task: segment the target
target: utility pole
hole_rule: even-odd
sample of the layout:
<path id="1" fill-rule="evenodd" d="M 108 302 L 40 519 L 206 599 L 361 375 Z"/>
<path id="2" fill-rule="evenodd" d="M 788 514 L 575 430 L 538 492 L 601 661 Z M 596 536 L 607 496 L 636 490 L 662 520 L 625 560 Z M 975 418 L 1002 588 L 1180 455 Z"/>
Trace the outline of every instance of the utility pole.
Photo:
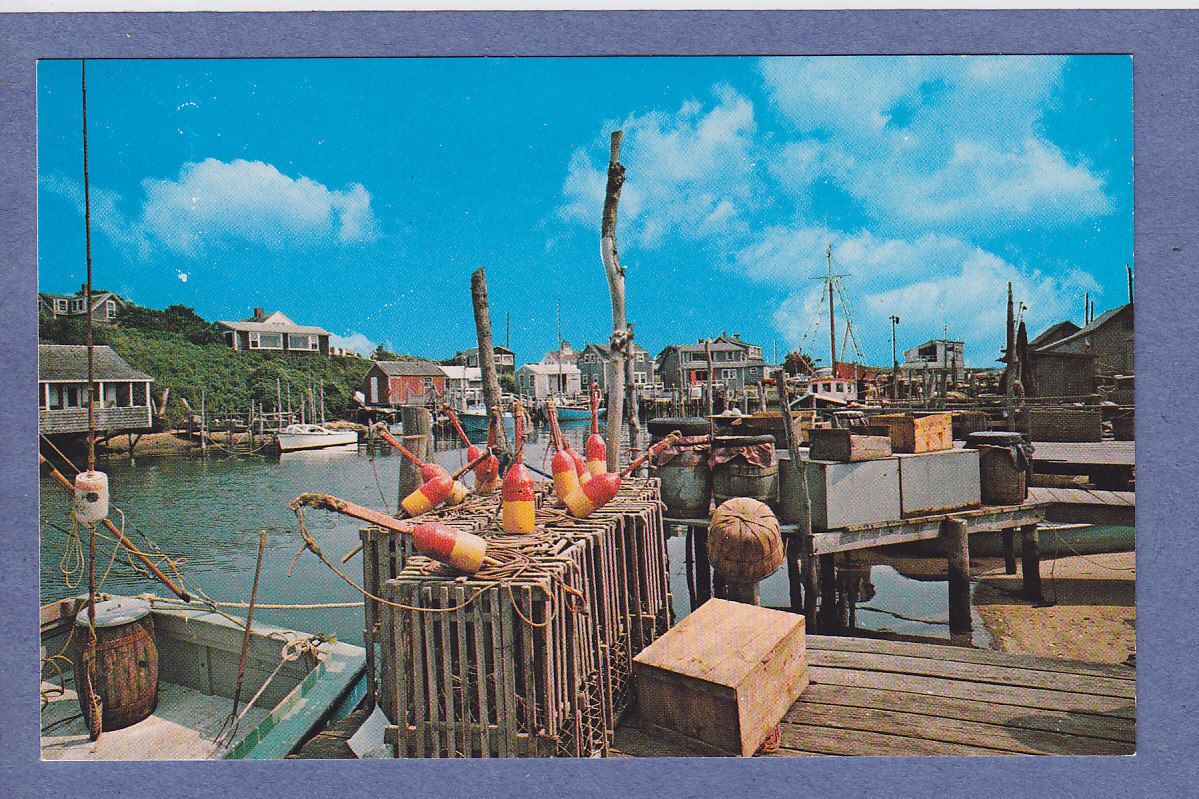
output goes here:
<path id="1" fill-rule="evenodd" d="M 1128 302 L 1133 304 L 1134 294 L 1134 276 L 1132 267 L 1126 263 L 1127 278 L 1128 284 Z"/>
<path id="2" fill-rule="evenodd" d="M 892 399 L 898 399 L 898 364 L 897 355 L 896 328 L 901 319 L 896 315 L 892 315 L 890 318 L 892 330 L 892 353 L 893 357 L 892 386 Z"/>

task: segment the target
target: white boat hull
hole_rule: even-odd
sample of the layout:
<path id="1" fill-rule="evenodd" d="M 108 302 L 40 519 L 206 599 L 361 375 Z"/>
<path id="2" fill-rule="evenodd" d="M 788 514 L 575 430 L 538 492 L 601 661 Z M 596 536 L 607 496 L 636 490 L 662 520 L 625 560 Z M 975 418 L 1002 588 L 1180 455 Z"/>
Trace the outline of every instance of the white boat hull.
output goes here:
<path id="1" fill-rule="evenodd" d="M 334 431 L 303 433 L 290 433 L 282 432 L 277 435 L 277 443 L 281 452 L 288 452 L 329 448 L 350 445 L 356 445 L 358 441 L 358 433 L 352 430 L 347 431 Z"/>

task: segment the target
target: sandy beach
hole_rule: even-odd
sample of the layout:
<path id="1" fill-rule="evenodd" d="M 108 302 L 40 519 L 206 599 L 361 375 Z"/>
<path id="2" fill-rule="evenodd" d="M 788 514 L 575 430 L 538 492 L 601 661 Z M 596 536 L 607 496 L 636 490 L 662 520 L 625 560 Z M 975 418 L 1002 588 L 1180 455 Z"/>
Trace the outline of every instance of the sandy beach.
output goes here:
<path id="1" fill-rule="evenodd" d="M 976 587 L 973 600 L 993 639 L 995 648 L 1001 651 L 1097 662 L 1122 663 L 1135 656 L 1136 640 L 1135 579 L 1135 552 L 1071 557 L 1043 561 L 1041 567 L 1044 596 L 1051 606 L 1035 608 L 1020 595 L 1020 577 L 1003 574 L 1002 566 L 986 572 Z"/>

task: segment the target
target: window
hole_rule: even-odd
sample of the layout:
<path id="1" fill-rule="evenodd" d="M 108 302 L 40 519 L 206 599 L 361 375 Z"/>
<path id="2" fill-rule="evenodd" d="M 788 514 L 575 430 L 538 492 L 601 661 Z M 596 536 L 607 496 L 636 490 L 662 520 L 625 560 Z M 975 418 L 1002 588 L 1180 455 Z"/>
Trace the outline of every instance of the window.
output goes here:
<path id="1" fill-rule="evenodd" d="M 59 298 L 54 300 L 54 309 L 56 313 L 65 313 L 68 308 L 68 300 Z"/>
<path id="2" fill-rule="evenodd" d="M 729 380 L 736 379 L 737 375 L 737 369 L 721 369 L 721 375 L 722 379 Z"/>
<path id="3" fill-rule="evenodd" d="M 115 301 L 110 299 L 105 303 L 106 311 L 106 317 L 111 320 L 116 318 L 116 306 Z"/>
<path id="4" fill-rule="evenodd" d="M 289 350 L 305 351 L 315 351 L 319 349 L 318 336 L 313 334 L 288 334 L 287 338 Z"/>
<path id="5" fill-rule="evenodd" d="M 249 332 L 249 349 L 271 349 L 278 350 L 282 349 L 282 334 L 278 333 L 271 333 Z"/>
<path id="6" fill-rule="evenodd" d="M 633 383 L 636 385 L 643 385 L 647 383 L 646 375 L 644 372 L 636 371 L 633 374 Z"/>

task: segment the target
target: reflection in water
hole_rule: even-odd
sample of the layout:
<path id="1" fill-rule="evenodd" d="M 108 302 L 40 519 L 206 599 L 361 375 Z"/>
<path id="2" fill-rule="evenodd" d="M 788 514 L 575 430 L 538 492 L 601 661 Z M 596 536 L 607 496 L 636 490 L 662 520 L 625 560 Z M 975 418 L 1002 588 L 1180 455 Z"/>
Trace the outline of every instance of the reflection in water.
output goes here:
<path id="1" fill-rule="evenodd" d="M 137 543 L 147 536 L 172 555 L 188 586 L 221 601 L 247 601 L 251 587 L 259 529 L 269 533 L 258 602 L 264 605 L 355 602 L 362 597 L 309 553 L 301 554 L 290 576 L 287 571 L 301 544 L 288 502 L 303 491 L 330 493 L 367 506 L 395 511 L 400 455 L 385 444 L 366 442 L 356 447 L 245 457 L 139 457 L 135 465 L 124 461 L 100 465 L 109 473 L 113 506 L 125 511 L 125 533 Z M 857 623 L 860 628 L 911 635 L 935 636 L 948 640 L 946 583 L 909 579 L 888 565 L 873 565 L 862 578 Z M 71 527 L 68 498 L 58 485 L 44 477 L 42 484 L 41 598 L 45 602 L 83 592 L 87 582 L 66 585 L 60 568 Z M 329 632 L 351 642 L 361 642 L 363 618 L 360 608 L 305 610 L 263 608 L 254 615 L 262 621 L 305 630 Z M 310 513 L 305 519 L 323 549 L 335 559 L 358 545 L 360 522 L 328 513 Z M 97 579 L 109 570 L 103 589 L 115 593 L 166 592 L 157 583 L 135 575 L 120 552 L 108 569 L 113 552 L 109 540 L 98 540 Z M 684 535 L 675 535 L 668 542 L 674 610 L 679 617 L 688 612 Z M 549 430 L 539 425 L 525 446 L 528 466 L 549 473 Z M 782 608 L 790 601 L 785 568 L 761 583 L 762 604 Z M 465 449 L 452 436 L 442 436 L 435 450 L 435 460 L 452 471 L 466 464 Z M 562 425 L 564 436 L 580 452 L 589 429 L 586 422 Z M 353 579 L 361 575 L 361 561 L 355 557 L 344 569 Z M 981 624 L 976 618 L 974 644 L 988 645 Z M 113 521 L 120 526 L 123 519 L 114 510 Z"/>

